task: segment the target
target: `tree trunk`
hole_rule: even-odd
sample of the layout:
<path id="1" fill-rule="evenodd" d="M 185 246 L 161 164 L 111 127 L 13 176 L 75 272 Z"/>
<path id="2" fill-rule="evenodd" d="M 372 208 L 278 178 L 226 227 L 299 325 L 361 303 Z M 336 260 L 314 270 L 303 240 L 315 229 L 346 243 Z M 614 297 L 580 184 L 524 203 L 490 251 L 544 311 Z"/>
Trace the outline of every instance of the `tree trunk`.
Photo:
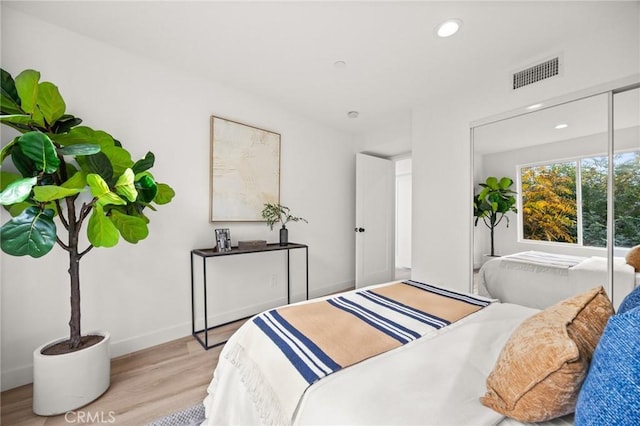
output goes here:
<path id="1" fill-rule="evenodd" d="M 70 332 L 70 349 L 79 348 L 81 336 L 80 300 L 80 288 L 79 267 L 80 257 L 78 251 L 78 224 L 76 220 L 75 204 L 72 198 L 67 198 L 67 206 L 69 227 L 68 231 L 69 237 L 69 262 L 70 290 L 71 317 L 69 322 Z"/>
<path id="2" fill-rule="evenodd" d="M 70 291 L 71 317 L 69 322 L 70 330 L 70 348 L 74 349 L 80 345 L 81 330 L 80 311 L 80 291 L 79 268 L 79 262 L 80 260 L 76 249 L 69 253 L 70 263 L 69 269 L 70 281 L 71 286 Z"/>
<path id="3" fill-rule="evenodd" d="M 490 230 L 491 249 L 490 255 L 493 257 L 494 255 L 494 227 L 491 227 Z"/>

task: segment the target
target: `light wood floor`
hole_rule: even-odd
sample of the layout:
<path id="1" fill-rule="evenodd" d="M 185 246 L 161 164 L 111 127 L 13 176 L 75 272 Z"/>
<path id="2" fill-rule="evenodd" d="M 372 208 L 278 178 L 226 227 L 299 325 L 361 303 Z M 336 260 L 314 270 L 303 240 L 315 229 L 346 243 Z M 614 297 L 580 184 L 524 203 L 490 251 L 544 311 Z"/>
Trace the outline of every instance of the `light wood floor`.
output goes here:
<path id="1" fill-rule="evenodd" d="M 199 343 L 191 335 L 177 340 L 113 359 L 111 367 L 111 384 L 107 392 L 94 402 L 77 410 L 65 419 L 65 415 L 46 417 L 35 416 L 32 412 L 32 384 L 2 392 L 0 396 L 0 424 L 10 426 L 89 424 L 78 421 L 84 412 L 94 419 L 100 416 L 104 420 L 103 424 L 128 425 L 142 425 L 177 411 L 197 404 L 203 400 L 206 395 L 206 389 L 212 377 L 222 346 L 205 351 Z M 209 339 L 224 339 L 239 327 L 244 321 L 239 321 L 209 333 Z"/>

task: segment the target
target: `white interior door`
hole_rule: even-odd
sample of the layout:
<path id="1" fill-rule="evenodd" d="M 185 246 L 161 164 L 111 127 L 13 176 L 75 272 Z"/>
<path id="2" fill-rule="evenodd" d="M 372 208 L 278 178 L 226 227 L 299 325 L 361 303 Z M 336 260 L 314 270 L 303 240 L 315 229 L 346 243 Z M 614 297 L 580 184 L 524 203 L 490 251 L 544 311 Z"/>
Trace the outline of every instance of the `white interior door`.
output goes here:
<path id="1" fill-rule="evenodd" d="M 357 154 L 356 161 L 356 222 L 355 227 L 356 249 L 356 288 L 393 280 L 395 264 L 394 259 L 394 218 L 395 180 L 394 163 L 390 160 L 384 159 L 363 154 Z"/>

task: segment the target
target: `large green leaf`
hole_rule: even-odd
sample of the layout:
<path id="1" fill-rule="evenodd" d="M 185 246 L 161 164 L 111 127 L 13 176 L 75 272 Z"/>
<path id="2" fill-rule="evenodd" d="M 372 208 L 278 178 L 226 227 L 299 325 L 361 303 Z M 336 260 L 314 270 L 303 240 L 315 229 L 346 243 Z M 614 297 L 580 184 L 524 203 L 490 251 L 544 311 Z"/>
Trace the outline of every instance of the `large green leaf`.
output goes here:
<path id="1" fill-rule="evenodd" d="M 132 169 L 128 168 L 118 179 L 115 185 L 116 192 L 126 198 L 128 201 L 133 202 L 136 200 L 138 193 L 135 187 L 134 180 L 134 174 Z"/>
<path id="2" fill-rule="evenodd" d="M 27 157 L 23 152 L 18 143 L 11 150 L 11 159 L 14 165 L 19 172 L 25 177 L 31 177 L 35 176 L 39 174 L 39 170 L 34 161 Z"/>
<path id="3" fill-rule="evenodd" d="M 11 151 L 17 143 L 19 137 L 16 137 L 9 143 L 3 147 L 0 151 L 0 164 L 2 164 L 7 156 L 11 154 Z"/>
<path id="4" fill-rule="evenodd" d="M 46 125 L 44 117 L 41 111 L 36 107 L 36 110 L 33 112 L 32 117 L 32 126 L 37 126 L 40 130 L 44 131 L 46 127 Z"/>
<path id="5" fill-rule="evenodd" d="M 43 82 L 39 84 L 37 102 L 37 106 L 44 117 L 47 123 L 51 125 L 64 115 L 66 108 L 65 102 L 59 92 L 58 88 L 53 84 L 49 82 Z"/>
<path id="6" fill-rule="evenodd" d="M 72 116 L 74 115 L 65 114 L 57 120 L 55 124 L 52 129 L 54 134 L 62 134 L 70 132 L 73 127 L 77 126 L 82 123 L 82 119 Z"/>
<path id="7" fill-rule="evenodd" d="M 86 179 L 87 175 L 86 172 L 78 171 L 71 176 L 68 180 L 64 182 L 61 186 L 65 188 L 71 188 L 82 189 L 88 184 Z"/>
<path id="8" fill-rule="evenodd" d="M 38 96 L 40 73 L 34 70 L 25 70 L 15 77 L 15 85 L 18 95 L 21 100 L 21 106 L 22 110 L 32 115 L 36 109 L 36 105 Z"/>
<path id="9" fill-rule="evenodd" d="M 97 198 L 111 191 L 108 185 L 105 181 L 100 175 L 92 173 L 86 176 L 86 181 L 90 188 L 92 195 Z"/>
<path id="10" fill-rule="evenodd" d="M 116 227 L 120 233 L 120 234 L 127 242 L 135 244 L 139 241 L 144 239 L 148 236 L 149 232 L 146 221 L 139 217 L 136 217 L 124 214 L 116 210 L 112 210 L 109 218 Z"/>
<path id="11" fill-rule="evenodd" d="M 38 169 L 48 174 L 52 174 L 57 170 L 60 163 L 55 147 L 47 135 L 41 132 L 33 131 L 23 135 L 18 139 L 18 143 L 23 153 L 34 162 Z"/>
<path id="12" fill-rule="evenodd" d="M 113 179 L 114 173 L 113 167 L 108 157 L 102 152 L 77 158 L 78 163 L 85 172 L 90 173 L 94 173 L 100 175 L 105 181 L 109 182 Z"/>
<path id="13" fill-rule="evenodd" d="M 110 162 L 113 168 L 113 176 L 119 176 L 124 173 L 126 169 L 131 168 L 134 164 L 131 158 L 131 154 L 123 148 L 114 146 L 102 148 L 102 152 L 106 155 Z"/>
<path id="14" fill-rule="evenodd" d="M 128 209 L 127 214 L 141 219 L 142 220 L 146 223 L 150 223 L 150 221 L 147 216 L 145 216 L 139 204 L 130 204 Z"/>
<path id="15" fill-rule="evenodd" d="M 31 206 L 22 212 L 19 216 L 15 217 L 3 225 L 0 231 L 1 248 L 5 253 L 16 256 L 21 256 L 28 255 L 35 258 L 43 256 L 51 250 L 56 240 L 56 228 L 53 218 L 54 212 L 50 209 L 41 210 L 37 207 Z"/>
<path id="16" fill-rule="evenodd" d="M 98 198 L 97 203 L 103 206 L 110 205 L 127 205 L 126 201 L 119 196 L 115 193 L 114 192 L 110 192 L 105 194 Z"/>
<path id="17" fill-rule="evenodd" d="M 101 176 L 94 174 L 87 174 L 86 180 L 91 190 L 92 195 L 97 198 L 97 204 L 102 206 L 109 205 L 126 205 L 126 201 L 124 200 L 115 193 L 111 191 L 108 185 Z"/>
<path id="18" fill-rule="evenodd" d="M 43 185 L 41 186 L 37 186 L 33 188 L 34 192 L 34 200 L 41 202 L 48 202 L 64 198 L 75 195 L 83 191 L 83 189 L 73 188 L 66 188 L 61 186 L 51 185 Z"/>
<path id="19" fill-rule="evenodd" d="M 16 83 L 8 72 L 1 68 L 0 69 L 0 93 L 10 101 L 14 105 L 18 107 L 20 106 L 20 96 L 18 96 L 18 91 L 16 88 Z"/>
<path id="20" fill-rule="evenodd" d="M 113 137 L 104 131 L 98 131 L 86 126 L 78 126 L 72 128 L 68 133 L 52 136 L 56 142 L 64 146 L 79 144 L 90 143 L 99 145 L 103 149 L 112 146 L 116 146 Z"/>
<path id="21" fill-rule="evenodd" d="M 149 203 L 154 200 L 158 192 L 158 187 L 153 178 L 147 174 L 143 174 L 135 184 L 136 188 L 138 191 L 138 201 L 145 203 Z"/>
<path id="22" fill-rule="evenodd" d="M 133 165 L 132 169 L 135 174 L 138 174 L 149 169 L 153 167 L 155 161 L 155 157 L 153 153 L 149 151 L 143 159 L 139 160 Z"/>
<path id="23" fill-rule="evenodd" d="M 0 113 L 7 115 L 19 114 L 23 114 L 24 112 L 10 97 L 6 96 L 4 92 L 0 94 Z"/>
<path id="24" fill-rule="evenodd" d="M 175 195 L 175 191 L 168 185 L 163 183 L 157 183 L 158 190 L 157 194 L 153 200 L 156 203 L 160 205 L 169 203 Z"/>
<path id="25" fill-rule="evenodd" d="M 38 182 L 36 177 L 32 177 L 30 178 L 25 178 L 17 180 L 8 185 L 0 194 L 0 205 L 9 205 L 22 202 L 28 198 L 34 185 Z"/>
<path id="26" fill-rule="evenodd" d="M 57 150 L 61 155 L 75 156 L 81 156 L 92 155 L 97 153 L 101 151 L 100 145 L 95 144 L 79 144 L 66 146 Z"/>
<path id="27" fill-rule="evenodd" d="M 478 196 L 479 201 L 483 201 L 491 191 L 491 189 L 487 187 L 484 187 L 480 192 Z"/>
<path id="28" fill-rule="evenodd" d="M 485 182 L 488 187 L 494 190 L 500 189 L 499 188 L 499 183 L 497 179 L 498 178 L 491 176 L 493 177 L 488 177 Z"/>
<path id="29" fill-rule="evenodd" d="M 12 124 L 24 126 L 28 126 L 32 121 L 31 115 L 19 114 L 13 114 L 11 115 L 4 115 L 0 116 L 0 122 L 7 124 Z"/>
<path id="30" fill-rule="evenodd" d="M 87 237 L 91 244 L 96 247 L 114 247 L 118 242 L 119 238 L 119 234 L 118 230 L 111 220 L 106 217 L 102 206 L 98 204 L 94 205 L 92 214 L 90 217 L 87 228 Z"/>
<path id="31" fill-rule="evenodd" d="M 504 178 L 501 178 L 498 185 L 500 189 L 505 190 L 506 190 L 513 184 L 513 180 L 512 179 L 507 177 L 502 177 Z"/>

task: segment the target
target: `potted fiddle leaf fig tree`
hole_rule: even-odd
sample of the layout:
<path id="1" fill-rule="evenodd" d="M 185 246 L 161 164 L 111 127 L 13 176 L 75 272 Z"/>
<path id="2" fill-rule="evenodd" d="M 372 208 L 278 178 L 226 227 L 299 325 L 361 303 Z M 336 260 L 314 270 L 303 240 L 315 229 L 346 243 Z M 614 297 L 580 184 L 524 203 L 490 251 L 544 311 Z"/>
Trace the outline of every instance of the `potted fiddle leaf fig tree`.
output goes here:
<path id="1" fill-rule="evenodd" d="M 66 105 L 56 85 L 40 80 L 40 72 L 33 70 L 24 70 L 14 78 L 1 68 L 0 122 L 16 130 L 18 135 L 11 141 L 4 141 L 0 154 L 0 202 L 12 217 L 0 227 L 1 250 L 8 255 L 38 258 L 46 255 L 57 245 L 68 254 L 68 271 L 70 282 L 70 307 L 69 336 L 42 346 L 34 351 L 34 413 L 41 415 L 60 414 L 87 404 L 98 397 L 108 388 L 110 380 L 109 332 L 81 333 L 80 260 L 96 247 L 114 247 L 121 239 L 134 244 L 146 238 L 149 232 L 147 211 L 172 200 L 175 192 L 169 185 L 157 182 L 150 171 L 156 159 L 151 151 L 135 162 L 122 144 L 106 132 L 81 125 L 81 119 L 66 112 Z M 84 227 L 87 243 L 80 235 Z M 5 160 L 13 165 L 5 169 Z"/>
<path id="2" fill-rule="evenodd" d="M 512 178 L 503 177 L 499 180 L 495 177 L 491 176 L 486 179 L 484 183 L 478 184 L 482 188 L 478 194 L 474 195 L 474 208 L 475 226 L 477 226 L 480 218 L 490 230 L 491 251 L 490 256 L 495 256 L 494 243 L 494 230 L 504 219 L 508 228 L 509 223 L 508 212 L 512 212 L 517 213 L 516 200 L 515 196 L 517 193 L 511 189 L 513 182 Z"/>
<path id="3" fill-rule="evenodd" d="M 275 223 L 280 222 L 282 225 L 280 232 L 279 244 L 285 247 L 288 243 L 288 230 L 285 225 L 289 222 L 296 222 L 301 221 L 307 223 L 307 220 L 301 217 L 297 217 L 292 215 L 289 208 L 278 203 L 265 203 L 262 212 L 262 218 L 266 221 L 272 231 Z"/>

